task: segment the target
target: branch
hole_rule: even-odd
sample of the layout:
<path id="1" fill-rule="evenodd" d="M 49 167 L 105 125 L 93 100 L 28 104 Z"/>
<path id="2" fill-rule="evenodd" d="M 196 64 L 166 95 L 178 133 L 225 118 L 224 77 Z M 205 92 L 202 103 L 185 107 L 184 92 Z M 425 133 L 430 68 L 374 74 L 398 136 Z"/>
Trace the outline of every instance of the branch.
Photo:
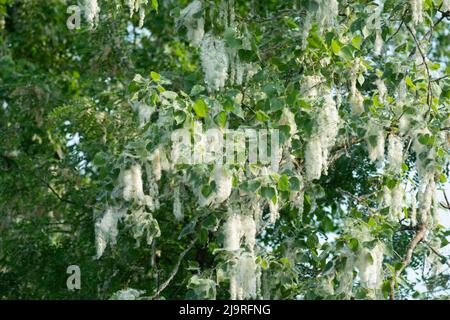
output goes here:
<path id="1" fill-rule="evenodd" d="M 441 254 L 426 241 L 425 240 L 423 241 L 432 252 L 440 258 L 446 261 L 445 262 L 449 267 L 450 265 L 450 261 L 449 263 L 447 258 L 448 257 L 446 257 Z"/>
<path id="2" fill-rule="evenodd" d="M 386 43 L 389 43 L 391 39 L 392 39 L 397 35 L 404 23 L 404 19 L 405 19 L 407 12 L 408 14 L 408 9 L 406 9 L 403 14 L 401 18 L 401 22 L 397 29 L 386 41 Z"/>
<path id="3" fill-rule="evenodd" d="M 450 75 L 448 74 L 441 77 L 430 80 L 433 82 L 437 82 L 439 81 L 447 78 L 450 77 Z"/>
<path id="4" fill-rule="evenodd" d="M 186 255 L 194 246 L 198 240 L 198 236 L 196 236 L 185 250 L 181 253 L 177 262 L 175 266 L 167 280 L 162 284 L 156 292 L 156 293 L 152 295 L 149 299 L 152 300 L 159 296 L 162 291 L 168 286 L 173 279 L 177 273 L 181 264 L 182 261 Z"/>
<path id="5" fill-rule="evenodd" d="M 389 295 L 391 300 L 394 300 L 395 296 L 395 286 L 396 280 L 401 274 L 407 266 L 411 263 L 412 259 L 413 253 L 418 244 L 424 239 L 426 231 L 426 226 L 423 222 L 417 226 L 417 230 L 415 235 L 411 241 L 410 242 L 407 248 L 406 255 L 402 262 L 402 267 L 398 270 L 395 273 L 391 281 L 391 288 L 390 293 Z"/>
<path id="6" fill-rule="evenodd" d="M 412 31 L 410 27 L 405 22 L 405 25 L 407 29 L 413 38 L 416 45 L 416 47 L 419 52 L 421 56 L 426 69 L 428 80 L 427 99 L 427 103 L 429 107 L 428 113 L 430 112 L 433 99 L 432 89 L 431 82 L 431 75 L 430 70 L 428 64 L 426 60 L 426 57 L 415 35 Z"/>
<path id="7" fill-rule="evenodd" d="M 445 206 L 442 202 L 441 205 L 444 209 L 450 210 L 450 203 L 448 198 L 447 197 L 445 190 L 442 190 L 444 196 L 445 202 L 446 200 L 446 204 Z"/>
<path id="8" fill-rule="evenodd" d="M 357 196 L 347 191 L 342 189 L 343 188 L 338 187 L 337 190 L 338 191 L 347 195 L 355 200 L 359 203 L 367 208 L 371 213 L 375 214 L 379 213 L 375 209 L 371 207 L 366 203 L 364 202 L 368 199 L 365 197 Z M 371 194 L 366 197 L 368 197 L 373 194 Z"/>
<path id="9" fill-rule="evenodd" d="M 37 179 L 39 180 L 48 187 L 49 190 L 62 202 L 63 202 L 70 204 L 75 205 L 78 204 L 70 200 L 64 198 L 59 195 L 53 188 L 49 183 L 40 177 L 36 175 Z"/>

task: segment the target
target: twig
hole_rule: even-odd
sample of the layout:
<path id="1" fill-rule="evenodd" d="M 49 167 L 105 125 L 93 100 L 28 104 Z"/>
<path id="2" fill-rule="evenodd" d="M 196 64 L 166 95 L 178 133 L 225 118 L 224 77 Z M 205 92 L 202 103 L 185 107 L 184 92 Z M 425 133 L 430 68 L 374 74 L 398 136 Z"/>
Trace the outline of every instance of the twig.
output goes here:
<path id="1" fill-rule="evenodd" d="M 439 81 L 447 78 L 450 77 L 450 75 L 448 74 L 447 74 L 443 76 L 438 78 L 432 79 L 431 82 L 437 82 Z"/>
<path id="2" fill-rule="evenodd" d="M 59 195 L 48 182 L 41 178 L 42 177 L 36 176 L 38 179 L 39 180 L 48 187 L 48 189 L 62 202 L 64 202 L 69 204 L 76 205 L 77 203 L 70 200 L 64 198 Z"/>
<path id="3" fill-rule="evenodd" d="M 416 45 L 416 47 L 419 52 L 421 56 L 426 69 L 428 80 L 427 101 L 427 103 L 429 107 L 428 113 L 430 112 L 433 99 L 432 89 L 431 82 L 431 75 L 429 67 L 422 49 L 416 37 L 406 22 L 405 24 L 404 24 L 409 32 L 413 38 Z"/>
<path id="4" fill-rule="evenodd" d="M 442 207 L 448 210 L 450 210 L 450 203 L 448 199 L 445 191 L 443 189 L 442 191 L 444 196 L 445 202 L 446 200 L 446 204 L 445 206 L 442 202 L 441 205 Z"/>
<path id="5" fill-rule="evenodd" d="M 428 242 L 424 240 L 425 241 L 423 241 L 430 250 L 436 255 L 440 258 L 444 260 L 445 260 L 445 265 L 446 263 L 449 267 L 450 265 L 449 261 L 448 263 L 448 258 L 439 253 L 436 249 L 431 246 Z"/>
<path id="6" fill-rule="evenodd" d="M 162 291 L 168 286 L 173 279 L 177 273 L 181 264 L 182 261 L 186 255 L 194 246 L 198 240 L 198 236 L 196 236 L 191 242 L 188 246 L 180 255 L 176 264 L 169 277 L 149 299 L 152 300 L 159 296 Z"/>
<path id="7" fill-rule="evenodd" d="M 391 39 L 392 39 L 397 35 L 404 23 L 404 20 L 408 11 L 408 9 L 406 9 L 403 14 L 401 18 L 401 22 L 397 29 L 386 41 L 386 43 L 389 43 Z"/>
<path id="8" fill-rule="evenodd" d="M 375 209 L 371 207 L 366 203 L 365 204 L 365 200 L 368 200 L 364 197 L 361 197 L 354 195 L 351 193 L 343 189 L 338 187 L 337 189 L 338 191 L 347 195 L 355 200 L 359 203 L 366 207 L 371 213 L 375 214 L 379 213 Z M 366 196 L 369 197 L 370 195 Z"/>
<path id="9" fill-rule="evenodd" d="M 395 300 L 395 286 L 396 280 L 401 274 L 407 266 L 411 263 L 412 259 L 412 256 L 414 251 L 417 246 L 424 238 L 426 230 L 426 226 L 423 222 L 417 226 L 417 230 L 415 235 L 409 244 L 407 248 L 406 255 L 402 262 L 402 265 L 400 269 L 396 271 L 393 277 L 392 278 L 390 287 L 390 291 L 389 295 L 391 300 Z"/>

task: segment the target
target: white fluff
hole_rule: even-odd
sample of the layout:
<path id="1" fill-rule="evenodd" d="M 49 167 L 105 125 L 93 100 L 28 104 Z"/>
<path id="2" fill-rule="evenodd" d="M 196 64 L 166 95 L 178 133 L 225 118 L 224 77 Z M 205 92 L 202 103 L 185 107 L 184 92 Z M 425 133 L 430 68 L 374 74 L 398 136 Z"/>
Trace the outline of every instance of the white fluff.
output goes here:
<path id="1" fill-rule="evenodd" d="M 117 229 L 118 220 L 124 216 L 124 212 L 123 211 L 113 207 L 108 207 L 105 213 L 102 218 L 96 221 L 95 226 L 96 247 L 97 253 L 97 260 L 101 257 L 108 244 L 112 245 L 116 245 L 116 240 L 118 233 L 118 227 Z"/>
<path id="2" fill-rule="evenodd" d="M 229 65 L 228 56 L 226 52 L 224 41 L 215 38 L 211 34 L 207 34 L 202 40 L 200 49 L 201 51 L 200 58 L 205 77 L 205 83 L 207 84 L 209 91 L 214 91 L 219 90 L 224 87 L 228 76 L 228 67 Z"/>
<path id="3" fill-rule="evenodd" d="M 142 200 L 144 197 L 143 185 L 142 178 L 142 170 L 140 165 L 136 164 L 131 167 L 133 187 L 136 199 Z"/>
<path id="4" fill-rule="evenodd" d="M 135 164 L 129 169 L 124 171 L 122 174 L 123 198 L 127 201 L 136 200 L 143 200 L 144 196 L 142 178 L 142 172 L 140 164 Z"/>
<path id="5" fill-rule="evenodd" d="M 157 222 L 153 217 L 151 213 L 146 211 L 142 208 L 140 208 L 131 212 L 126 218 L 127 221 L 132 230 L 133 236 L 137 241 L 139 245 L 139 243 L 142 238 L 144 238 L 147 244 L 151 246 L 153 239 L 160 236 L 160 231 L 159 226 Z"/>
<path id="6" fill-rule="evenodd" d="M 149 106 L 144 104 L 140 104 L 138 108 L 138 115 L 140 127 L 144 127 L 150 120 L 152 115 L 155 110 L 154 106 L 153 108 Z"/>
<path id="7" fill-rule="evenodd" d="M 183 220 L 184 215 L 183 210 L 181 199 L 180 191 L 180 187 L 178 186 L 174 188 L 173 199 L 173 213 L 176 220 L 179 221 Z"/>
<path id="8" fill-rule="evenodd" d="M 436 190 L 436 184 L 434 180 L 434 173 L 430 173 L 422 178 L 418 193 L 419 206 L 420 210 L 420 222 L 424 224 L 431 223 L 433 199 L 434 199 Z"/>
<path id="9" fill-rule="evenodd" d="M 368 125 L 368 129 L 366 135 L 367 144 L 369 153 L 369 157 L 372 162 L 378 161 L 380 162 L 384 161 L 385 145 L 385 139 L 384 132 L 383 128 L 379 125 L 375 123 L 375 121 L 371 119 Z"/>
<path id="10" fill-rule="evenodd" d="M 381 25 L 381 16 L 383 9 L 383 4 L 382 2 L 376 10 L 375 15 L 375 36 L 374 51 L 374 55 L 378 56 L 379 54 L 380 56 L 383 47 L 383 43 Z"/>
<path id="11" fill-rule="evenodd" d="M 230 275 L 230 289 L 229 287 L 230 295 L 230 300 L 237 300 L 238 298 L 238 283 L 237 270 L 233 270 Z"/>
<path id="12" fill-rule="evenodd" d="M 416 25 L 422 22 L 423 20 L 423 0 L 409 0 L 411 9 L 412 19 L 413 23 Z"/>
<path id="13" fill-rule="evenodd" d="M 450 0 L 443 0 L 441 8 L 441 11 L 446 12 L 450 11 Z"/>
<path id="14" fill-rule="evenodd" d="M 295 135 L 297 131 L 297 126 L 295 120 L 295 116 L 288 108 L 284 108 L 282 112 L 281 119 L 280 117 L 279 124 L 282 125 L 288 125 L 290 128 L 290 132 L 291 136 Z"/>
<path id="15" fill-rule="evenodd" d="M 387 94 L 387 88 L 383 80 L 381 79 L 377 79 L 376 82 L 377 87 L 378 91 L 378 95 L 380 100 L 380 102 L 385 103 L 385 101 Z"/>
<path id="16" fill-rule="evenodd" d="M 275 203 L 271 200 L 268 201 L 269 205 L 270 214 L 269 219 L 269 223 L 273 224 L 274 223 L 278 220 L 279 216 L 279 204 L 278 199 L 276 203 Z"/>
<path id="17" fill-rule="evenodd" d="M 113 294 L 110 300 L 137 300 L 141 295 L 145 293 L 145 291 L 133 289 L 134 288 L 127 288 L 129 289 L 124 289 L 117 292 Z"/>
<path id="18" fill-rule="evenodd" d="M 257 266 L 255 262 L 255 256 L 252 254 L 244 254 L 239 257 L 237 265 L 237 297 L 239 300 L 246 299 L 256 299 L 257 283 Z"/>
<path id="19" fill-rule="evenodd" d="M 233 177 L 232 175 L 227 169 L 222 166 L 216 166 L 214 173 L 214 178 L 216 186 L 216 203 L 220 204 L 229 198 L 231 194 L 232 190 L 232 185 Z"/>
<path id="20" fill-rule="evenodd" d="M 139 13 L 139 28 L 142 28 L 144 23 L 145 15 L 145 5 L 149 4 L 148 3 L 148 0 L 125 0 L 126 4 L 129 8 L 130 14 L 130 18 L 133 17 L 134 13 Z"/>
<path id="21" fill-rule="evenodd" d="M 303 24 L 301 36 L 302 49 L 305 50 L 307 46 L 308 43 L 307 40 L 308 37 L 312 27 L 311 22 L 311 15 L 308 13 L 307 13 Z"/>
<path id="22" fill-rule="evenodd" d="M 318 119 L 318 130 L 320 130 L 320 137 L 322 145 L 323 157 L 325 159 L 329 158 L 328 157 L 329 150 L 334 146 L 338 132 L 340 120 L 336 104 L 331 94 L 326 94 L 324 104 L 320 111 Z"/>
<path id="23" fill-rule="evenodd" d="M 400 135 L 404 136 L 405 135 L 410 131 L 410 125 L 411 125 L 410 121 L 410 117 L 404 114 L 403 114 L 400 119 L 399 124 L 399 131 Z"/>
<path id="24" fill-rule="evenodd" d="M 148 195 L 145 195 L 143 201 L 140 202 L 142 202 L 149 208 L 151 212 L 153 212 L 158 209 L 160 204 L 158 199 L 159 195 L 159 188 L 154 174 L 155 172 L 154 164 L 146 163 L 145 167 L 146 171 L 148 188 Z"/>
<path id="25" fill-rule="evenodd" d="M 392 218 L 396 219 L 400 219 L 402 214 L 403 206 L 404 191 L 401 185 L 399 183 L 392 191 L 392 201 L 390 209 L 390 214 Z"/>
<path id="26" fill-rule="evenodd" d="M 161 180 L 162 174 L 163 169 L 164 171 L 169 170 L 170 166 L 170 164 L 167 158 L 166 153 L 163 148 L 160 146 L 156 148 L 150 157 L 150 159 L 152 167 L 152 175 L 155 179 L 157 181 Z"/>
<path id="27" fill-rule="evenodd" d="M 345 298 L 351 295 L 353 286 L 353 281 L 354 277 L 353 275 L 353 271 L 355 264 L 355 259 L 353 254 L 348 254 L 346 257 L 346 263 L 344 269 L 337 274 L 337 278 L 339 282 L 339 286 L 336 291 L 337 294 L 344 294 Z"/>
<path id="28" fill-rule="evenodd" d="M 382 30 L 378 29 L 376 31 L 376 36 L 374 46 L 374 53 L 376 56 L 380 55 L 383 47 L 383 41 L 381 31 Z"/>
<path id="29" fill-rule="evenodd" d="M 359 90 L 355 89 L 355 93 L 351 95 L 350 102 L 352 108 L 352 112 L 355 114 L 359 115 L 363 113 L 364 111 L 364 98 Z"/>
<path id="30" fill-rule="evenodd" d="M 223 227 L 224 237 L 224 249 L 228 251 L 236 251 L 240 249 L 240 241 L 241 231 L 240 232 L 241 225 L 240 227 L 241 222 L 239 216 L 235 214 L 229 214 L 228 218 Z"/>
<path id="31" fill-rule="evenodd" d="M 386 186 L 385 185 L 383 189 L 382 200 L 382 206 L 385 207 L 390 207 L 392 204 L 392 197 L 391 190 Z"/>
<path id="32" fill-rule="evenodd" d="M 302 94 L 306 95 L 308 98 L 315 99 L 318 95 L 319 91 L 319 87 L 322 81 L 322 77 L 315 75 L 311 76 L 306 76 L 303 78 L 301 90 Z"/>
<path id="33" fill-rule="evenodd" d="M 403 144 L 401 140 L 398 136 L 394 134 L 390 134 L 388 140 L 388 156 L 389 168 L 392 173 L 396 174 L 400 174 L 402 170 L 403 156 Z"/>
<path id="34" fill-rule="evenodd" d="M 254 218 L 250 215 L 241 215 L 241 226 L 240 224 L 241 230 L 241 236 L 244 237 L 246 245 L 247 245 L 250 251 L 253 251 L 256 243 L 256 224 Z"/>
<path id="35" fill-rule="evenodd" d="M 92 28 L 98 21 L 100 11 L 100 7 L 98 5 L 97 0 L 85 0 L 84 5 L 85 17 Z"/>
<path id="36" fill-rule="evenodd" d="M 319 28 L 319 32 L 325 29 L 326 30 L 333 27 L 336 23 L 336 19 L 339 13 L 339 4 L 337 0 L 322 0 L 319 4 L 319 8 L 317 12 L 316 17 Z"/>
<path id="37" fill-rule="evenodd" d="M 418 172 L 420 177 L 425 177 L 431 172 L 429 171 L 434 169 L 432 167 L 433 160 L 434 162 L 435 153 L 433 148 L 429 148 L 429 146 L 420 143 L 419 139 L 420 135 L 431 135 L 431 132 L 426 128 L 420 128 L 413 131 L 413 136 L 416 137 L 412 145 L 412 148 L 415 153 L 416 157 L 416 164 Z"/>
<path id="38" fill-rule="evenodd" d="M 200 0 L 196 0 L 192 2 L 180 12 L 180 20 L 187 29 L 187 36 L 190 42 L 195 46 L 200 44 L 204 36 L 204 24 L 205 22 L 203 17 L 196 18 L 195 16 L 203 10 L 202 2 Z"/>
<path id="39" fill-rule="evenodd" d="M 398 105 L 402 106 L 405 105 L 407 96 L 407 90 L 406 81 L 403 79 L 400 83 L 398 89 L 398 94 L 397 101 Z"/>
<path id="40" fill-rule="evenodd" d="M 331 95 L 332 94 L 326 94 L 322 107 L 317 115 L 317 126 L 315 129 L 316 134 L 307 142 L 305 153 L 305 167 L 307 179 L 310 181 L 315 179 L 319 179 L 323 170 L 326 174 L 327 168 L 327 163 L 329 152 L 335 143 L 338 132 L 340 120 L 335 101 Z"/>
<path id="41" fill-rule="evenodd" d="M 320 178 L 322 170 L 323 165 L 322 152 L 321 142 L 319 137 L 314 137 L 308 141 L 306 146 L 305 155 L 305 164 L 306 178 L 310 181 Z"/>
<path id="42" fill-rule="evenodd" d="M 411 226 L 416 226 L 417 224 L 417 206 L 416 195 L 417 194 L 413 193 L 411 195 L 411 213 L 410 218 L 411 222 Z"/>
<path id="43" fill-rule="evenodd" d="M 361 282 L 363 286 L 369 289 L 380 289 L 383 281 L 382 267 L 384 252 L 384 246 L 379 242 L 371 251 L 365 248 L 361 249 L 358 258 L 357 262 L 357 266 L 359 270 L 359 275 Z M 371 254 L 372 262 L 368 255 Z"/>

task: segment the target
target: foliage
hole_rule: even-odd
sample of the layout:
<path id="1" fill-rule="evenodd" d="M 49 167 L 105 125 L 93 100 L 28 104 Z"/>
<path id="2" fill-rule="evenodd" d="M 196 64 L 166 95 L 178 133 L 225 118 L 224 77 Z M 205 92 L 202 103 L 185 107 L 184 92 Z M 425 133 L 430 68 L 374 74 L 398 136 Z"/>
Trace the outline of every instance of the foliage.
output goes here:
<path id="1" fill-rule="evenodd" d="M 448 190 L 450 137 L 449 0 L 310 0 L 120 1 L 82 1 L 81 29 L 70 30 L 67 26 L 69 0 L 0 0 L 0 298 L 75 299 L 200 299 L 324 299 L 445 298 L 449 293 L 449 274 L 441 269 L 449 260 L 444 251 L 450 231 L 439 222 L 439 210 L 448 215 L 450 204 L 437 201 L 436 194 Z M 278 130 L 281 150 L 277 171 L 264 163 L 238 162 L 221 166 L 194 158 L 193 163 L 177 164 L 174 160 L 174 133 L 181 128 L 195 136 L 210 128 L 226 134 L 239 129 Z M 80 265 L 82 289 L 66 290 L 67 266 Z M 196 156 L 213 149 L 214 144 L 195 139 Z M 247 146 L 236 142 L 237 149 Z"/>

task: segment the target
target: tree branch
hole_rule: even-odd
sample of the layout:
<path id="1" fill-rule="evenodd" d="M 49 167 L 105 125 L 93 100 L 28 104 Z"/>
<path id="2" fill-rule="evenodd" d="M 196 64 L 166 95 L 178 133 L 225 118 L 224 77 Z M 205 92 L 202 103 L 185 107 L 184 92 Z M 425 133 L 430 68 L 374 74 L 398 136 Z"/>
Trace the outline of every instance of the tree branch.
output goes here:
<path id="1" fill-rule="evenodd" d="M 198 240 L 198 236 L 196 236 L 191 242 L 185 250 L 181 253 L 177 262 L 174 268 L 168 278 L 159 288 L 159 289 L 148 299 L 153 300 L 160 295 L 160 294 L 170 283 L 173 279 L 177 273 L 181 264 L 182 261 L 186 255 L 194 246 Z"/>
<path id="2" fill-rule="evenodd" d="M 415 235 L 408 245 L 405 257 L 402 262 L 402 267 L 398 270 L 395 273 L 391 280 L 390 293 L 389 295 L 391 300 L 395 300 L 395 288 L 396 280 L 401 274 L 407 266 L 411 263 L 413 254 L 414 251 L 417 246 L 424 238 L 426 230 L 426 226 L 423 222 L 417 226 L 417 230 Z"/>
<path id="3" fill-rule="evenodd" d="M 422 58 L 423 62 L 425 66 L 428 79 L 427 99 L 427 103 L 429 107 L 428 113 L 430 112 L 433 99 L 432 89 L 431 80 L 431 75 L 430 70 L 428 64 L 426 60 L 426 57 L 417 39 L 417 38 L 410 28 L 406 22 L 405 24 L 404 24 L 409 32 L 413 38 L 417 49 Z"/>

